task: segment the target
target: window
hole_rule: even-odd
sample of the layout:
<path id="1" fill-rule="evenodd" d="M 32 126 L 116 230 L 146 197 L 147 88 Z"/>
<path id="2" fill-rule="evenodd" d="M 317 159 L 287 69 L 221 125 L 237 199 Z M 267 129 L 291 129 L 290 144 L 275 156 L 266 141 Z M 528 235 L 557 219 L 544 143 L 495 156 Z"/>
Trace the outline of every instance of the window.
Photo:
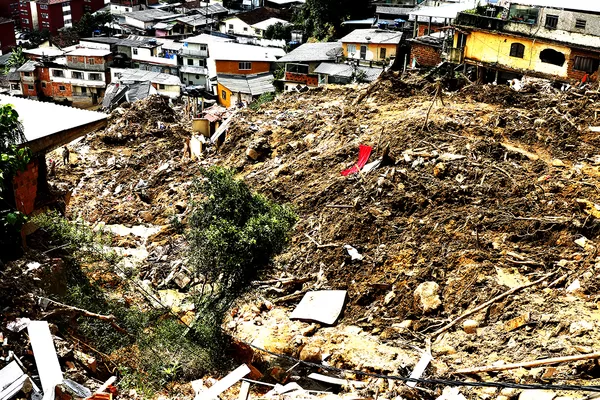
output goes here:
<path id="1" fill-rule="evenodd" d="M 126 7 L 125 10 L 126 12 L 130 12 L 131 10 L 131 9 Z"/>
<path id="2" fill-rule="evenodd" d="M 138 49 L 137 48 L 133 48 L 133 50 L 132 50 L 134 55 L 138 55 Z"/>
<path id="3" fill-rule="evenodd" d="M 71 11 L 69 10 L 65 10 L 67 11 L 63 11 L 63 16 L 66 16 L 71 15 Z"/>
<path id="4" fill-rule="evenodd" d="M 67 88 L 63 85 L 59 85 L 59 91 L 65 91 L 66 89 Z"/>
<path id="5" fill-rule="evenodd" d="M 69 24 L 73 21 L 70 19 L 65 19 L 64 22 L 64 24 Z"/>
<path id="6" fill-rule="evenodd" d="M 83 73 L 82 72 L 74 71 L 71 73 L 71 77 L 74 79 L 84 79 Z"/>
<path id="7" fill-rule="evenodd" d="M 195 76 L 196 79 L 200 79 L 200 77 L 197 73 Z"/>
<path id="8" fill-rule="evenodd" d="M 34 90 L 34 86 L 32 85 L 27 85 L 28 89 L 28 90 L 33 91 Z"/>
<path id="9" fill-rule="evenodd" d="M 600 60 L 592 58 L 576 56 L 575 59 L 573 68 L 574 70 L 583 71 L 591 74 L 598 70 L 600 62 Z"/>
<path id="10" fill-rule="evenodd" d="M 29 20 L 27 19 L 22 19 L 22 22 L 25 24 L 29 24 Z"/>
<path id="11" fill-rule="evenodd" d="M 222 90 L 221 97 L 224 100 L 226 100 L 227 96 L 227 94 L 225 90 Z"/>
<path id="12" fill-rule="evenodd" d="M 187 65 L 194 65 L 193 60 L 194 59 L 187 59 Z"/>
<path id="13" fill-rule="evenodd" d="M 292 64 L 288 63 L 287 65 L 286 63 L 286 71 L 291 73 L 304 74 L 308 74 L 309 70 L 309 66 L 308 65 L 298 64 Z"/>
<path id="14" fill-rule="evenodd" d="M 386 57 L 386 48 L 381 48 L 380 51 L 380 57 L 378 57 L 382 60 L 384 60 Z"/>
<path id="15" fill-rule="evenodd" d="M 85 87 L 81 87 L 81 93 L 85 94 L 86 92 L 87 94 L 87 88 Z"/>
<path id="16" fill-rule="evenodd" d="M 366 60 L 367 46 L 365 45 L 361 45 L 360 50 L 360 59 L 365 60 Z"/>
<path id="17" fill-rule="evenodd" d="M 559 66 L 563 66 L 566 60 L 564 54 L 548 47 L 540 52 L 540 59 L 543 63 L 547 63 Z"/>
<path id="18" fill-rule="evenodd" d="M 57 77 L 64 77 L 64 72 L 61 70 L 53 70 L 52 72 L 52 76 Z"/>
<path id="19" fill-rule="evenodd" d="M 11 84 L 11 90 L 19 90 L 19 85 L 17 84 Z"/>
<path id="20" fill-rule="evenodd" d="M 48 10 L 48 5 L 44 4 L 40 4 L 40 9 L 43 10 Z"/>
<path id="21" fill-rule="evenodd" d="M 46 83 L 44 82 L 41 83 L 42 88 L 46 88 Z"/>
<path id="22" fill-rule="evenodd" d="M 41 17 L 45 19 L 49 18 L 48 17 L 48 13 L 41 13 Z"/>
<path id="23" fill-rule="evenodd" d="M 229 24 L 229 29 L 234 29 L 234 28 L 233 24 Z"/>
<path id="24" fill-rule="evenodd" d="M 546 15 L 545 27 L 551 29 L 556 29 L 558 22 L 558 16 L 556 15 Z"/>
<path id="25" fill-rule="evenodd" d="M 100 74 L 96 73 L 89 73 L 88 75 L 88 79 L 94 81 L 100 81 L 102 80 Z"/>
<path id="26" fill-rule="evenodd" d="M 251 62 L 239 62 L 239 70 L 251 70 L 252 68 Z"/>
<path id="27" fill-rule="evenodd" d="M 205 44 L 200 44 L 200 51 L 207 51 L 207 45 Z"/>
<path id="28" fill-rule="evenodd" d="M 245 26 L 243 29 L 244 32 L 247 32 L 248 30 L 247 26 L 246 28 Z"/>
<path id="29" fill-rule="evenodd" d="M 523 44 L 519 43 L 512 43 L 511 45 L 510 52 L 510 56 L 513 57 L 522 58 L 524 57 L 524 53 L 525 47 Z"/>
<path id="30" fill-rule="evenodd" d="M 578 19 L 576 19 L 575 28 L 578 29 L 585 29 L 586 27 L 586 20 Z"/>
<path id="31" fill-rule="evenodd" d="M 262 31 L 259 29 L 255 29 L 254 31 L 256 35 L 262 36 Z"/>
<path id="32" fill-rule="evenodd" d="M 87 58 L 89 59 L 87 60 L 89 65 L 94 65 L 95 63 L 95 59 L 91 58 Z"/>
<path id="33" fill-rule="evenodd" d="M 164 90 L 165 89 L 165 85 L 164 84 L 160 84 L 158 85 L 160 90 Z"/>

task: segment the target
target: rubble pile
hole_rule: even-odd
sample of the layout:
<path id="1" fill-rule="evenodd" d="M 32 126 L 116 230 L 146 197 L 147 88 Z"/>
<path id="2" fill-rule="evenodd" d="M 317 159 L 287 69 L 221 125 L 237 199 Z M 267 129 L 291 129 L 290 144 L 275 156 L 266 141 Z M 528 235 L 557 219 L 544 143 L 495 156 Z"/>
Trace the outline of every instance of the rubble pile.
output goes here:
<path id="1" fill-rule="evenodd" d="M 275 357 L 259 349 L 330 367 L 402 376 L 422 368 L 421 377 L 507 383 L 599 385 L 597 358 L 600 317 L 600 260 L 597 255 L 600 213 L 598 131 L 595 105 L 600 99 L 599 92 L 587 88 L 559 91 L 537 83 L 521 93 L 504 86 L 469 86 L 455 93 L 439 92 L 436 85 L 417 78 L 406 82 L 390 73 L 368 86 L 322 87 L 302 93 L 285 93 L 256 110 L 240 109 L 234 117 L 221 148 L 212 148 L 198 161 L 182 160 L 184 139 L 190 136 L 191 121 L 180 118 L 181 111 L 154 96 L 113 112 L 106 130 L 90 135 L 73 147 L 78 159 L 71 169 L 59 168 L 57 180 L 74 188 L 69 213 L 118 233 L 113 245 L 139 256 L 135 277 L 164 301 L 183 301 L 191 285 L 183 254 L 185 240 L 171 222 L 185 222 L 189 199 L 188 188 L 201 166 L 217 164 L 234 167 L 253 190 L 294 206 L 300 218 L 288 249 L 274 260 L 273 268 L 233 310 L 223 326 L 234 336 L 257 347 L 238 352 L 252 371 L 251 377 L 277 386 L 258 391 L 264 398 L 311 398 L 328 395 L 294 389 L 287 393 L 281 386 L 297 383 L 302 389 L 336 393 L 330 398 L 382 398 L 449 398 L 531 398 L 527 392 L 508 388 L 446 388 L 428 383 L 411 387 L 399 381 L 321 371 Z M 307 295 L 343 290 L 344 297 L 332 320 L 313 317 L 292 318 Z M 328 379 L 351 379 L 352 385 L 306 383 L 310 372 L 328 373 Z M 329 312 L 332 304 L 315 302 L 303 312 Z M 554 391 L 550 394 L 580 399 L 583 393 Z M 237 399 L 238 386 L 220 396 Z M 546 365 L 544 359 L 575 357 Z M 193 320 L 193 310 L 185 309 L 186 316 Z"/>

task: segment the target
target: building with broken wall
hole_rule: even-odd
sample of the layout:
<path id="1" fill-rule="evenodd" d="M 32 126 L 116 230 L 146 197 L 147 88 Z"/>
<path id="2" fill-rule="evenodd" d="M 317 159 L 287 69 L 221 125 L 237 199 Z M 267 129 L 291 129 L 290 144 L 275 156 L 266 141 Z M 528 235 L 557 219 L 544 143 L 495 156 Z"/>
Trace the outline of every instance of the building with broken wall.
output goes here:
<path id="1" fill-rule="evenodd" d="M 454 47 L 450 53 L 450 61 L 476 66 L 478 79 L 490 81 L 504 78 L 508 79 L 525 74 L 538 77 L 559 80 L 564 82 L 586 79 L 597 80 L 600 57 L 600 3 L 578 0 L 574 0 L 567 3 L 556 0 L 519 0 L 518 2 L 506 3 L 502 6 L 479 7 L 471 12 L 460 13 L 455 22 L 456 28 Z"/>

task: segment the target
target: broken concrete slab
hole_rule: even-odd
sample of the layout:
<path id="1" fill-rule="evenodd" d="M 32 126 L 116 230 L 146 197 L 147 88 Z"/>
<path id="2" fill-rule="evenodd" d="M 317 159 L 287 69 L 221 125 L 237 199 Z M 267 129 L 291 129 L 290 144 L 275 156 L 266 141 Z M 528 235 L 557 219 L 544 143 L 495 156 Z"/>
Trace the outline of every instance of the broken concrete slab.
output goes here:
<path id="1" fill-rule="evenodd" d="M 296 319 L 306 321 L 313 321 L 322 323 L 328 325 L 333 325 L 336 321 L 342 311 L 346 297 L 346 290 L 324 290 L 322 291 L 312 291 L 305 294 L 303 298 L 295 309 L 290 315 L 289 319 Z"/>

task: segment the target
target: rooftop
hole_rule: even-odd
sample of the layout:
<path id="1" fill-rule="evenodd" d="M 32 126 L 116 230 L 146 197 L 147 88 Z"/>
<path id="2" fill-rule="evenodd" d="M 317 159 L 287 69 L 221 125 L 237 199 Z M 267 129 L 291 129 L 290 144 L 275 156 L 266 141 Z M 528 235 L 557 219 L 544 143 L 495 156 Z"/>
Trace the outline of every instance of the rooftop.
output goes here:
<path id="1" fill-rule="evenodd" d="M 261 7 L 253 10 L 236 14 L 231 16 L 230 18 L 238 18 L 244 22 L 249 25 L 253 25 L 272 18 L 287 19 L 287 13 L 281 10 L 267 7 Z"/>
<path id="2" fill-rule="evenodd" d="M 392 31 L 377 29 L 356 29 L 341 39 L 340 41 L 346 43 L 367 43 L 386 44 L 384 43 L 393 44 L 399 44 L 403 33 L 396 31 Z"/>
<path id="3" fill-rule="evenodd" d="M 214 35 L 205 34 L 201 34 L 199 35 L 190 37 L 184 40 L 188 43 L 201 44 L 205 44 L 221 42 L 221 43 L 226 42 L 230 42 L 233 40 L 231 39 L 222 37 Z"/>
<path id="4" fill-rule="evenodd" d="M 40 65 L 39 63 L 35 61 L 30 60 L 26 62 L 16 70 L 19 72 L 31 72 L 35 71 L 36 67 L 36 66 Z"/>
<path id="5" fill-rule="evenodd" d="M 315 69 L 314 73 L 348 78 L 352 77 L 354 71 L 352 66 L 342 63 L 333 63 L 323 62 Z M 381 68 L 374 68 L 363 66 L 358 66 L 356 71 L 360 71 L 362 76 L 362 80 L 369 82 L 373 81 L 379 77 L 384 70 Z"/>
<path id="6" fill-rule="evenodd" d="M 53 149 L 69 142 L 87 132 L 100 127 L 105 123 L 107 115 L 102 113 L 69 107 L 47 102 L 43 102 L 22 98 L 0 95 L 0 104 L 11 104 L 18 113 L 22 122 L 27 143 L 34 153 Z"/>
<path id="7" fill-rule="evenodd" d="M 571 10 L 595 12 L 600 12 L 600 2 L 596 1 L 584 0 L 571 0 L 567 1 L 563 0 L 515 0 L 510 3 L 515 4 L 526 5 Z"/>
<path id="8" fill-rule="evenodd" d="M 285 51 L 280 48 L 265 47 L 233 43 L 219 43 L 213 42 L 209 44 L 209 51 L 212 59 L 216 60 L 231 61 L 266 61 L 273 62 L 285 55 Z"/>
<path id="9" fill-rule="evenodd" d="M 197 14 L 199 15 L 191 15 L 177 18 L 176 21 L 180 22 L 187 25 L 194 26 L 203 26 L 211 24 L 217 22 L 216 20 L 211 18 L 207 18 L 203 15 Z"/>
<path id="10" fill-rule="evenodd" d="M 121 76 L 119 77 L 119 81 L 124 82 L 132 81 L 133 82 L 140 82 L 149 81 L 153 83 L 158 83 L 168 85 L 181 85 L 180 79 L 176 76 L 168 74 L 158 72 L 148 71 L 136 69 L 126 69 L 121 72 Z"/>
<path id="11" fill-rule="evenodd" d="M 73 56 L 91 56 L 104 57 L 111 54 L 110 50 L 95 49 L 83 48 L 79 48 L 77 49 L 72 51 L 66 54 L 66 55 Z"/>
<path id="12" fill-rule="evenodd" d="M 433 6 L 421 7 L 414 10 L 409 13 L 410 16 L 412 16 L 428 18 L 455 19 L 458 13 L 473 8 L 473 3 L 458 3 L 454 4 L 445 4 L 438 6 Z"/>
<path id="13" fill-rule="evenodd" d="M 153 48 L 161 45 L 157 39 L 153 37 L 137 36 L 135 35 L 131 35 L 127 38 L 101 37 L 84 38 L 80 40 L 89 42 L 100 43 L 113 45 L 135 47 L 142 47 Z"/>
<path id="14" fill-rule="evenodd" d="M 280 23 L 284 25 L 288 25 L 291 23 L 290 22 L 277 18 L 270 18 L 268 19 L 260 22 L 256 24 L 252 25 L 253 28 L 262 30 L 266 30 L 269 26 L 274 25 L 278 23 Z"/>
<path id="15" fill-rule="evenodd" d="M 378 5 L 376 8 L 376 12 L 377 14 L 400 15 L 407 15 L 415 9 L 417 7 L 400 7 L 394 6 Z"/>
<path id="16" fill-rule="evenodd" d="M 285 5 L 295 3 L 299 3 L 303 4 L 307 1 L 305 0 L 266 0 L 269 2 L 280 5 Z"/>
<path id="17" fill-rule="evenodd" d="M 330 61 L 335 60 L 336 56 L 342 52 L 342 44 L 339 42 L 326 42 L 324 43 L 307 43 L 303 44 L 281 58 L 278 62 L 299 62 L 322 61 Z"/>
<path id="18" fill-rule="evenodd" d="M 149 9 L 122 14 L 126 17 L 134 19 L 140 21 L 144 22 L 148 22 L 164 20 L 177 18 L 177 17 L 182 15 L 168 12 L 158 9 Z"/>
<path id="19" fill-rule="evenodd" d="M 235 75 L 219 74 L 217 77 L 217 81 L 231 91 L 235 93 L 240 92 L 240 93 L 249 94 L 253 96 L 262 95 L 260 94 L 276 91 L 272 83 L 275 77 L 269 73 L 262 73 L 264 74 L 248 75 L 243 76 Z"/>
<path id="20" fill-rule="evenodd" d="M 29 49 L 23 49 L 23 53 L 32 55 L 37 56 L 47 56 L 51 57 L 62 56 L 64 53 L 64 51 L 54 47 L 37 47 L 39 48 Z"/>

